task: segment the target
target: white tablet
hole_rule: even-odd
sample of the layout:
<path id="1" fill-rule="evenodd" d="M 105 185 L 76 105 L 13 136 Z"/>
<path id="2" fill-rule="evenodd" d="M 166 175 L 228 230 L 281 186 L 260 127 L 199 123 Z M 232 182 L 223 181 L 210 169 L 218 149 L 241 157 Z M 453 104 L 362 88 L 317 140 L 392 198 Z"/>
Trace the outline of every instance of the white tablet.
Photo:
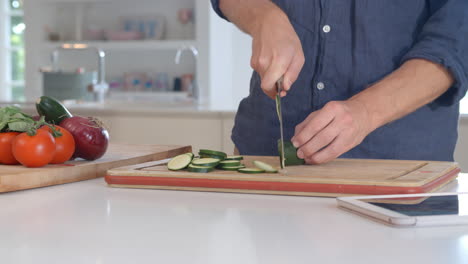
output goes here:
<path id="1" fill-rule="evenodd" d="M 420 226 L 449 225 L 457 225 L 468 224 L 468 193 L 431 193 L 427 194 L 386 195 L 370 196 L 362 196 L 340 197 L 336 199 L 339 207 L 371 218 L 390 225 L 403 227 Z"/>

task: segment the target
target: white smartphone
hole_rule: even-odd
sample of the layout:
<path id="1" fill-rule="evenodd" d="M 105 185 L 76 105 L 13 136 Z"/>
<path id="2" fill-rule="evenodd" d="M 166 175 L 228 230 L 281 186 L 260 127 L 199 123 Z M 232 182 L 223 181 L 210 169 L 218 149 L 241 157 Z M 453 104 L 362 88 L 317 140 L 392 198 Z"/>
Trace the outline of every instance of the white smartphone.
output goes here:
<path id="1" fill-rule="evenodd" d="M 404 227 L 423 226 L 450 225 L 464 225 L 468 224 L 468 193 L 438 193 L 416 194 L 394 195 L 361 196 L 337 197 L 337 203 L 340 208 L 362 215 L 369 217 L 392 226 Z"/>

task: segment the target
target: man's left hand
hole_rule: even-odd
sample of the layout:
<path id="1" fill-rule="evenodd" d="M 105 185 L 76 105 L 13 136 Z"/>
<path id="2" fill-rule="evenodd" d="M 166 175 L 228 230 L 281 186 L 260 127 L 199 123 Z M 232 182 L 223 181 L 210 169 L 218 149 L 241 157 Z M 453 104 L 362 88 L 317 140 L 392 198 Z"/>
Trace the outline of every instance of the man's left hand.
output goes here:
<path id="1" fill-rule="evenodd" d="M 303 122 L 296 126 L 294 136 L 291 140 L 298 150 L 297 154 L 299 158 L 303 158 L 309 164 L 317 164 L 329 162 L 361 143 L 364 138 L 371 132 L 371 127 L 368 113 L 364 105 L 356 100 L 350 99 L 346 101 L 332 101 L 328 103 L 321 109 L 310 114 Z"/>

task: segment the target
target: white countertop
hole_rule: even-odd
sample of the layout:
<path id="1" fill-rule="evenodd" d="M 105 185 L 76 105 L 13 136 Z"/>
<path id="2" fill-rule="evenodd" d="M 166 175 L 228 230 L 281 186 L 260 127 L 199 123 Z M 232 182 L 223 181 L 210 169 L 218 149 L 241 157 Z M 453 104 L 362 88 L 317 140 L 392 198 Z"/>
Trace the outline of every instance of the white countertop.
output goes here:
<path id="1" fill-rule="evenodd" d="M 273 264 L 278 263 L 357 263 L 361 264 L 372 263 L 446 263 L 455 264 L 468 263 L 468 226 L 399 229 L 392 228 L 337 208 L 334 198 L 319 198 L 303 197 L 168 191 L 108 188 L 102 178 L 82 182 L 31 190 L 0 194 L 0 253 L 1 263 L 94 263 L 98 264 L 141 263 L 188 263 L 192 264 L 257 263 Z M 468 191 L 468 174 L 458 184 L 452 183 L 447 189 Z"/>
<path id="2" fill-rule="evenodd" d="M 176 103 L 140 102 L 130 101 L 128 102 L 107 102 L 103 104 L 95 103 L 70 103 L 66 104 L 67 108 L 72 112 L 76 111 L 85 114 L 110 114 L 117 115 L 121 114 L 128 115 L 152 115 L 156 114 L 169 115 L 190 115 L 212 117 L 234 117 L 237 111 L 237 106 L 222 106 L 196 105 L 181 103 Z M 0 101 L 0 108 L 9 105 L 16 105 L 29 113 L 35 113 L 35 102 L 8 102 Z M 468 122 L 468 107 L 465 109 L 461 109 L 460 120 L 462 122 Z"/>

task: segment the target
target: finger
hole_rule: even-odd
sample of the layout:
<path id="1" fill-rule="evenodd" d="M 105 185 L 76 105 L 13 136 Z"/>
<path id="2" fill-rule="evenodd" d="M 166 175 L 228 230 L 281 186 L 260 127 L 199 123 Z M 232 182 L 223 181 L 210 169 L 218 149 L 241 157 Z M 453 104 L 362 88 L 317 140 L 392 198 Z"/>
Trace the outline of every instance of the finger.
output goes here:
<path id="1" fill-rule="evenodd" d="M 331 144 L 340 133 L 340 127 L 336 123 L 332 122 L 326 127 L 322 130 L 308 142 L 298 149 L 297 154 L 299 158 L 303 159 L 307 157 L 311 157 L 312 156 L 328 145 Z"/>
<path id="2" fill-rule="evenodd" d="M 276 93 L 276 82 L 283 76 L 287 69 L 289 65 L 289 58 L 281 57 L 283 58 L 275 58 L 271 61 L 271 65 L 269 66 L 262 79 L 262 85 L 261 83 L 262 88 L 264 91 L 269 90 L 274 90 Z"/>
<path id="3" fill-rule="evenodd" d="M 298 148 L 305 144 L 319 132 L 332 122 L 335 116 L 335 113 L 331 111 L 324 111 L 323 109 L 318 111 L 316 115 L 310 120 L 308 122 L 302 130 L 296 135 L 291 140 L 294 146 Z"/>
<path id="4" fill-rule="evenodd" d="M 347 137 L 343 135 L 345 134 L 340 133 L 335 139 L 333 142 L 323 149 L 317 152 L 317 153 L 306 159 L 307 164 L 321 164 L 329 162 L 340 156 L 342 154 L 348 150 L 346 146 L 347 146 Z"/>
<path id="5" fill-rule="evenodd" d="M 301 53 L 296 53 L 284 76 L 283 86 L 286 91 L 289 91 L 292 85 L 297 79 L 304 65 L 305 61 L 304 55 L 301 51 Z"/>
<path id="6" fill-rule="evenodd" d="M 252 68 L 259 74 L 261 78 L 263 78 L 271 63 L 272 58 L 273 57 L 262 54 L 261 55 L 261 51 L 254 51 L 251 58 L 251 62 L 250 63 Z"/>

